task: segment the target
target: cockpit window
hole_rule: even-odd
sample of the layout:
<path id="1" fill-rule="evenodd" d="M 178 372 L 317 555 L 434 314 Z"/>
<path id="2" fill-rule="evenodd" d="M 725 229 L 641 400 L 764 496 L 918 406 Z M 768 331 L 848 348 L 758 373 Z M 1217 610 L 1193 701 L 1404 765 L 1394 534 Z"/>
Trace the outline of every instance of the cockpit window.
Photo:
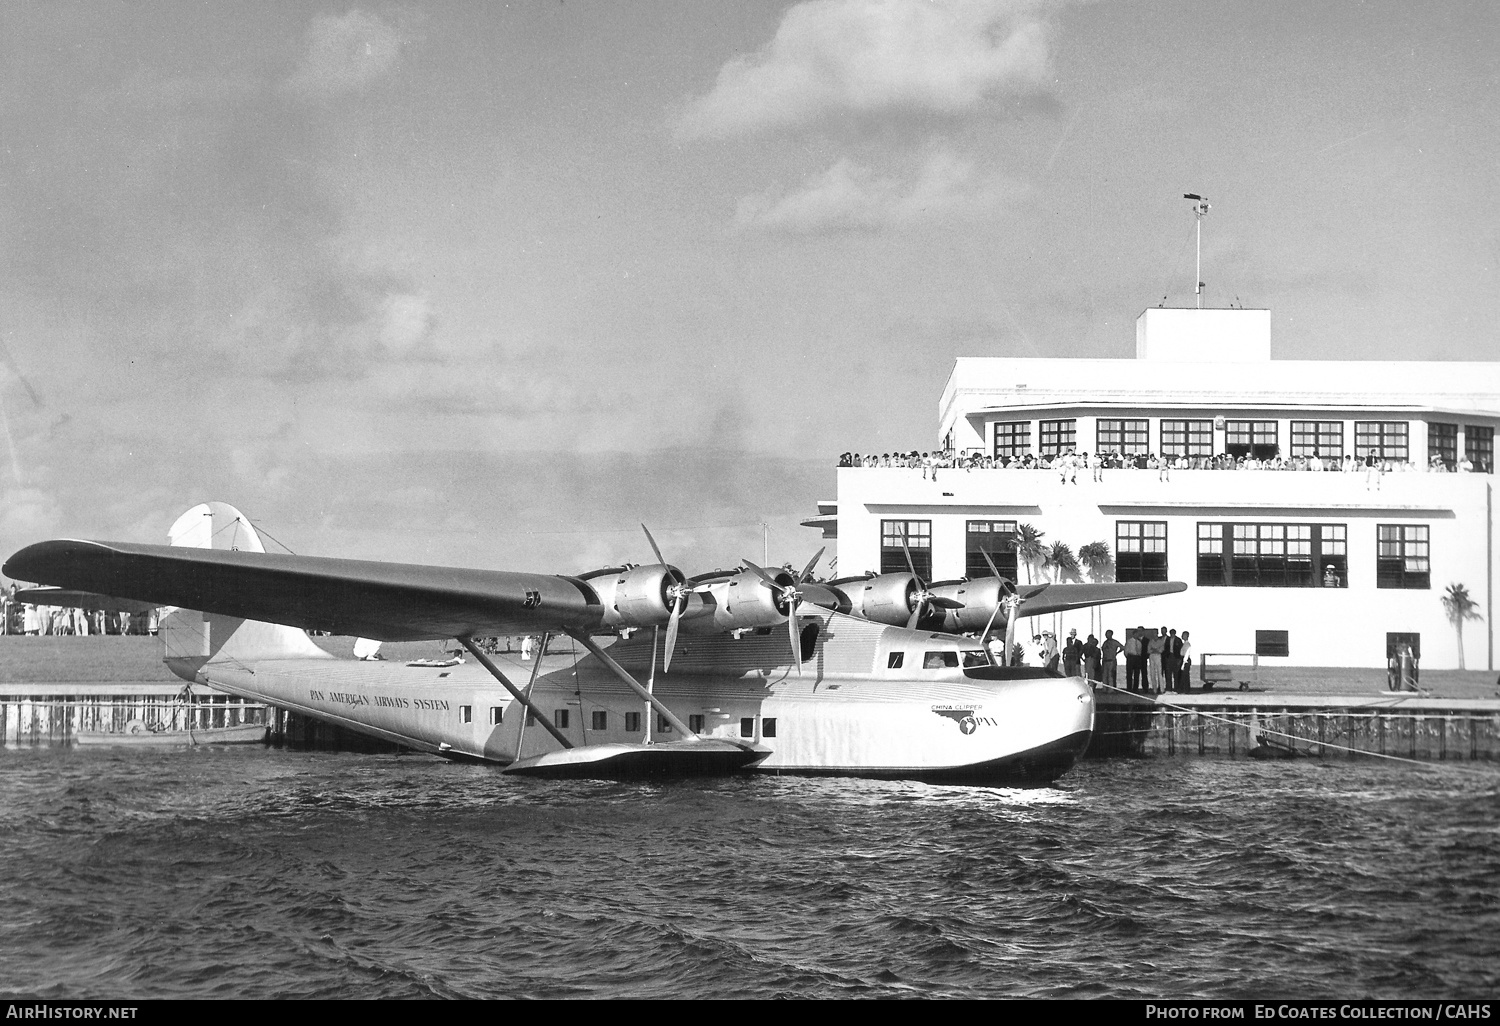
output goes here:
<path id="1" fill-rule="evenodd" d="M 990 665 L 990 661 L 983 650 L 965 650 L 961 652 L 963 668 L 967 668 Z"/>
<path id="2" fill-rule="evenodd" d="M 924 654 L 923 669 L 955 668 L 959 667 L 959 652 L 951 651 L 929 651 Z"/>

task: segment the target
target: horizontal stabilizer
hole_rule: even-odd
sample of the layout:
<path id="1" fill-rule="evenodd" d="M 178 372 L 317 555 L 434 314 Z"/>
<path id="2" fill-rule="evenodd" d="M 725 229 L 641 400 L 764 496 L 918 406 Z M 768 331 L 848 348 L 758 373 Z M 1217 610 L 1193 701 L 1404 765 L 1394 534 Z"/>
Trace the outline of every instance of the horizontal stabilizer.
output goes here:
<path id="1" fill-rule="evenodd" d="M 1187 586 L 1184 582 L 1161 582 L 1066 584 L 1053 584 L 1038 592 L 1034 590 L 1027 597 L 1027 589 L 1022 589 L 1023 598 L 1017 614 L 1021 618 L 1067 611 L 1075 609 L 1185 591 Z"/>
<path id="2" fill-rule="evenodd" d="M 511 763 L 504 771 L 509 774 L 558 779 L 627 779 L 725 776 L 748 770 L 771 753 L 768 749 L 751 743 L 711 738 L 648 744 L 615 743 L 585 746 L 551 752 Z"/>
<path id="3" fill-rule="evenodd" d="M 9 577 L 212 613 L 384 641 L 428 640 L 478 635 L 519 634 L 595 626 L 603 618 L 597 595 L 583 582 L 559 576 L 349 560 L 236 550 L 56 539 L 31 545 L 10 556 L 2 570 Z"/>

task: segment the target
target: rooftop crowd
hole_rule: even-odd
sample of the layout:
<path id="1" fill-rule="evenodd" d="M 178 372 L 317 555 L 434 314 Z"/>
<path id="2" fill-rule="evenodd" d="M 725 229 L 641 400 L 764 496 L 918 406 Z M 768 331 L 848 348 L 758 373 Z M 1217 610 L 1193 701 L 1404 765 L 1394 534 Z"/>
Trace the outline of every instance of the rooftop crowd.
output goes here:
<path id="1" fill-rule="evenodd" d="M 1115 452 L 1093 453 L 1068 451 L 1054 456 L 1027 455 L 1016 457 L 990 457 L 976 450 L 964 454 L 944 451 L 872 454 L 847 452 L 840 455 L 838 466 L 872 468 L 901 467 L 922 469 L 925 477 L 941 469 L 975 470 L 988 469 L 1049 470 L 1062 473 L 1065 480 L 1073 479 L 1080 470 L 1089 470 L 1097 481 L 1105 470 L 1153 470 L 1163 473 L 1173 470 L 1264 470 L 1366 473 L 1417 472 L 1482 472 L 1466 454 L 1451 469 L 1440 456 L 1434 455 L 1425 466 L 1409 460 L 1383 458 L 1372 454 L 1365 456 L 1322 457 L 1315 455 L 1257 457 L 1253 455 L 1165 456 L 1152 453 L 1126 454 Z"/>

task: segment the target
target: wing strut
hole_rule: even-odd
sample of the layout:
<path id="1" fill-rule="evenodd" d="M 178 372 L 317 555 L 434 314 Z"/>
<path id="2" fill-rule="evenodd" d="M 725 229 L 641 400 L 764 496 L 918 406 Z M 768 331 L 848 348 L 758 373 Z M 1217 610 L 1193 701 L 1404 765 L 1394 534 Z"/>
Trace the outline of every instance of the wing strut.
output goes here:
<path id="1" fill-rule="evenodd" d="M 529 696 L 524 694 L 513 685 L 493 661 L 476 646 L 471 637 L 465 636 L 457 639 L 505 688 L 565 749 L 571 749 L 575 746 L 555 727 L 551 721 L 531 700 Z M 538 652 L 537 657 L 539 663 L 544 653 Z"/>
<path id="2" fill-rule="evenodd" d="M 640 684 L 623 668 L 617 663 L 583 630 L 565 629 L 567 633 L 581 644 L 611 672 L 651 706 L 687 740 L 697 740 L 697 734 L 693 731 L 664 704 Z"/>

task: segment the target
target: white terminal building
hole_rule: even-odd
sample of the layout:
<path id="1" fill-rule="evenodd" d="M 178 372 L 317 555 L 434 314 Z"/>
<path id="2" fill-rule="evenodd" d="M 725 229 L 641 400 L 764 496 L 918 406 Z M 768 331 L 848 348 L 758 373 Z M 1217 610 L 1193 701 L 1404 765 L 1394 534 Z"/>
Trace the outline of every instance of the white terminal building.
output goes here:
<path id="1" fill-rule="evenodd" d="M 1494 463 L 1495 431 L 1500 419 L 1500 362 L 1273 360 L 1269 310 L 1150 308 L 1137 321 L 1136 359 L 958 358 L 939 402 L 939 446 L 956 455 L 1009 459 L 1109 452 L 1204 461 L 1220 454 L 1320 465 L 1327 469 L 1105 469 L 1099 482 L 1085 465 L 1068 484 L 1057 469 L 941 469 L 934 480 L 915 467 L 840 467 L 836 501 L 820 503 L 821 515 L 807 523 L 838 539 L 840 574 L 905 571 L 904 534 L 918 573 L 929 581 L 987 575 L 984 549 L 1006 575 L 1028 580 L 1012 545 L 1019 524 L 1042 531 L 1042 545 L 1106 543 L 1119 581 L 1184 581 L 1187 592 L 1103 607 L 1093 614 L 1096 628 L 1165 627 L 1191 631 L 1194 653 L 1258 654 L 1266 665 L 1382 667 L 1397 644 L 1410 644 L 1425 668 L 1459 667 L 1458 634 L 1441 600 L 1452 583 L 1465 587 L 1480 617 L 1463 623 L 1463 662 L 1469 669 L 1494 669 L 1497 538 Z M 1067 615 L 1060 626 L 1088 633 L 1090 611 Z"/>

